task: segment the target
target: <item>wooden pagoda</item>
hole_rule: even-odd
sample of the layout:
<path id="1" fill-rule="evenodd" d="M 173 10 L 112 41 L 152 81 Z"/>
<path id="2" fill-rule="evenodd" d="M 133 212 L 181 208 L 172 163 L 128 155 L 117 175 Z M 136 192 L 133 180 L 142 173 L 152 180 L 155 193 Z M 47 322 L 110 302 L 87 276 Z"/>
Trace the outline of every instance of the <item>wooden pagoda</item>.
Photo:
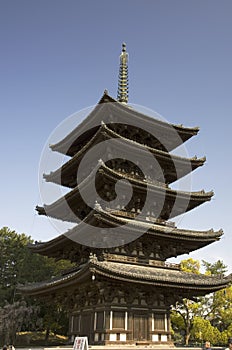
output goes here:
<path id="1" fill-rule="evenodd" d="M 57 259 L 68 259 L 75 263 L 75 267 L 60 277 L 47 282 L 26 286 L 23 292 L 37 297 L 56 298 L 64 303 L 70 315 L 69 333 L 71 340 L 76 336 L 88 336 L 89 344 L 128 344 L 171 345 L 170 306 L 183 299 L 201 296 L 225 287 L 231 281 L 231 277 L 214 277 L 183 272 L 178 264 L 167 263 L 167 259 L 191 252 L 219 240 L 223 231 L 196 231 L 177 228 L 175 224 L 169 220 L 210 200 L 213 192 L 185 192 L 172 189 L 171 184 L 204 164 L 205 158 L 185 158 L 169 153 L 174 149 L 198 133 L 199 128 L 188 128 L 181 125 L 174 125 L 149 117 L 127 105 L 128 98 L 127 57 L 126 48 L 124 44 L 120 59 L 118 99 L 111 98 L 106 90 L 98 104 L 82 123 L 61 141 L 51 146 L 52 150 L 70 156 L 70 160 L 56 170 L 44 176 L 47 181 L 71 188 L 68 193 L 51 204 L 37 207 L 38 214 L 72 222 L 76 225 L 67 232 L 50 241 L 34 244 L 31 248 L 34 252 Z M 123 190 L 130 183 L 133 193 L 129 202 L 122 204 L 116 197 L 115 187 L 119 179 Z M 78 173 L 78 169 L 82 161 L 95 146 L 96 151 L 89 157 L 83 172 Z M 90 184 L 94 182 L 100 200 L 91 195 Z M 118 141 L 113 146 L 98 148 L 96 146 L 112 140 Z M 149 203 L 143 211 L 148 190 L 150 195 Z M 151 167 L 148 152 L 155 160 L 155 166 Z M 83 198 L 83 192 L 91 199 L 87 204 Z M 146 176 L 141 169 L 142 162 L 147 170 Z M 131 161 L 131 155 L 136 155 L 137 162 Z"/>

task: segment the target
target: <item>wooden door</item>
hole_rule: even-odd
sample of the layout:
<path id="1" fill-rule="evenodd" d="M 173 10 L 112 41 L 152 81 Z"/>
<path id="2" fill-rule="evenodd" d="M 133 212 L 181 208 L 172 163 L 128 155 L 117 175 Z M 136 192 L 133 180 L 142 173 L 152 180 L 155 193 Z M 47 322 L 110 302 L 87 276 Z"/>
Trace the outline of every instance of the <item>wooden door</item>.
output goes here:
<path id="1" fill-rule="evenodd" d="M 89 342 L 91 342 L 93 337 L 93 322 L 92 315 L 89 313 L 83 313 L 81 317 L 80 332 L 81 330 L 80 335 L 83 336 L 87 336 L 89 338 Z"/>
<path id="2" fill-rule="evenodd" d="M 147 340 L 148 334 L 148 319 L 147 315 L 140 314 L 136 314 L 134 315 L 133 324 L 133 328 L 134 340 L 141 341 Z"/>

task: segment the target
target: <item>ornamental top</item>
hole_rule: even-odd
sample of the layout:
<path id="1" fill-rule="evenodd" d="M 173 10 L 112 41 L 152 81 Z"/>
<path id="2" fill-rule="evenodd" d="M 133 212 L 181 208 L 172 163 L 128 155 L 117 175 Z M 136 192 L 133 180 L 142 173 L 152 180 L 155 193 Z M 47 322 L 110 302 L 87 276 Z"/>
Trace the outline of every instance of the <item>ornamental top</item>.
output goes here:
<path id="1" fill-rule="evenodd" d="M 120 55 L 120 66 L 119 70 L 118 87 L 117 99 L 119 102 L 126 103 L 128 102 L 128 54 L 126 51 L 126 45 L 124 42 L 122 45 L 122 51 Z"/>

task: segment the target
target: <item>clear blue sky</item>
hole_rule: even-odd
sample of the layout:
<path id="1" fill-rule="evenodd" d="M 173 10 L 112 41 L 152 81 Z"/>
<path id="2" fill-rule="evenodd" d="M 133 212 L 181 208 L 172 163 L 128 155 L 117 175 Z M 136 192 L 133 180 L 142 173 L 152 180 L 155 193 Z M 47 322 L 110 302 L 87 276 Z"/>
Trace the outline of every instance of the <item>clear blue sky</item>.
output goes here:
<path id="1" fill-rule="evenodd" d="M 1 164 L 1 206 L 0 227 L 5 226 L 30 235 L 35 239 L 45 241 L 57 235 L 47 219 L 36 216 L 34 208 L 39 202 L 38 169 L 41 152 L 49 136 L 56 126 L 72 113 L 96 103 L 106 87 L 112 96 L 116 97 L 119 60 L 122 41 L 126 42 L 129 55 L 130 102 L 145 106 L 158 112 L 170 122 L 190 126 L 201 126 L 199 135 L 186 143 L 190 155 L 207 156 L 206 165 L 193 173 L 193 190 L 215 190 L 214 200 L 185 215 L 180 226 L 195 229 L 223 228 L 225 236 L 219 241 L 189 256 L 213 262 L 220 258 L 232 269 L 231 249 L 232 245 L 231 182 L 232 173 L 231 156 L 232 104 L 232 2 L 228 0 L 155 0 L 79 1 L 43 0 L 39 1 L 23 0 L 19 1 L 1 0 L 0 5 L 0 47 L 1 51 L 0 66 Z"/>

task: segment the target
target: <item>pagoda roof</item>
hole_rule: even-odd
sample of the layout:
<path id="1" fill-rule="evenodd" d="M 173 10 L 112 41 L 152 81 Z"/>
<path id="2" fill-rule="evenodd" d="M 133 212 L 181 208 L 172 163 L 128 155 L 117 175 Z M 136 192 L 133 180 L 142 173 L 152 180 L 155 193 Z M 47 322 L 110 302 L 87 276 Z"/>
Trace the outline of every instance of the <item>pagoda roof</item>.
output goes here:
<path id="1" fill-rule="evenodd" d="M 100 261 L 95 257 L 93 255 L 87 263 L 81 266 L 75 271 L 71 273 L 52 280 L 47 282 L 36 283 L 25 287 L 21 287 L 20 290 L 25 294 L 41 296 L 46 295 L 50 295 L 57 292 L 78 288 L 83 283 L 92 283 L 103 278 L 110 280 L 116 280 L 134 285 L 135 284 L 139 284 L 157 287 L 164 287 L 176 290 L 183 295 L 194 296 L 204 295 L 208 293 L 213 292 L 226 287 L 232 280 L 232 274 L 226 277 L 212 276 L 190 273 L 175 269 L 165 267 L 147 266 L 142 265 L 107 261 Z"/>
<path id="2" fill-rule="evenodd" d="M 83 180 L 84 174 L 80 174 L 77 181 L 77 170 L 82 159 L 94 145 L 98 144 L 103 141 L 112 139 L 112 137 L 115 141 L 110 151 L 112 159 L 118 155 L 118 151 L 122 154 L 122 158 L 130 159 L 130 154 L 136 154 L 136 158 L 144 164 L 147 163 L 146 168 L 149 168 L 151 161 L 151 153 L 159 163 L 158 167 L 154 161 L 154 165 L 159 168 L 148 173 L 160 177 L 156 180 L 164 179 L 166 183 L 171 183 L 191 172 L 193 170 L 203 165 L 205 161 L 205 157 L 201 158 L 194 157 L 190 158 L 181 157 L 164 151 L 155 149 L 122 136 L 110 128 L 110 124 L 107 126 L 103 121 L 99 127 L 85 145 L 68 161 L 60 168 L 53 172 L 47 175 L 43 175 L 47 182 L 48 181 L 70 187 L 76 187 L 77 182 Z M 96 163 L 97 159 L 102 158 L 107 151 L 106 147 L 100 147 L 94 150 L 94 155 L 90 155 L 88 164 L 89 168 L 86 172 L 91 170 L 94 161 Z M 160 167 L 162 168 L 162 172 L 160 172 Z"/>
<path id="3" fill-rule="evenodd" d="M 99 194 L 103 188 L 103 190 L 101 194 L 104 199 L 109 201 L 109 198 L 104 198 L 105 195 L 104 184 L 111 184 L 114 186 L 117 181 L 122 180 L 120 184 L 125 187 L 125 191 L 128 191 L 128 183 L 124 180 L 128 180 L 132 186 L 134 191 L 139 191 L 140 196 L 145 196 L 150 195 L 149 200 L 149 206 L 154 206 L 156 209 L 159 217 L 165 220 L 172 218 L 190 210 L 210 200 L 213 195 L 213 191 L 207 192 L 203 190 L 195 192 L 188 192 L 175 190 L 165 186 L 160 186 L 160 184 L 140 180 L 132 177 L 125 173 L 123 174 L 108 167 L 101 160 L 100 166 L 95 169 L 77 186 L 74 189 L 51 204 L 42 207 L 38 206 L 36 208 L 39 214 L 49 216 L 66 221 L 74 222 L 78 222 L 86 216 L 91 210 L 89 206 L 85 202 L 82 197 L 81 193 L 85 195 L 94 202 L 90 204 L 93 208 L 95 199 L 92 193 L 92 188 L 90 184 L 96 184 L 96 190 Z M 160 199 L 164 202 L 161 209 Z"/>
<path id="4" fill-rule="evenodd" d="M 106 124 L 112 123 L 125 124 L 133 128 L 134 126 L 143 130 L 147 130 L 151 135 L 155 135 L 157 146 L 156 148 L 171 151 L 190 138 L 198 133 L 199 129 L 198 127 L 185 127 L 181 125 L 176 125 L 150 117 L 142 113 L 123 103 L 119 102 L 110 96 L 106 90 L 99 102 L 90 114 L 85 119 L 82 123 L 81 123 L 61 141 L 55 144 L 51 145 L 52 150 L 58 151 L 58 152 L 72 156 L 86 143 L 100 126 L 102 121 Z"/>
<path id="5" fill-rule="evenodd" d="M 129 238 L 128 244 L 138 238 L 148 236 L 157 241 L 159 245 L 173 243 L 176 248 L 175 252 L 170 249 L 166 254 L 166 258 L 174 257 L 186 253 L 193 251 L 219 240 L 223 232 L 220 230 L 215 232 L 211 229 L 206 231 L 201 231 L 182 229 L 176 227 L 167 222 L 160 223 L 158 219 L 156 223 L 145 220 L 135 220 L 130 217 L 126 217 L 124 213 L 119 211 L 115 212 L 105 211 L 99 205 L 94 209 L 88 214 L 85 220 L 68 231 L 66 233 L 46 242 L 38 242 L 30 247 L 34 252 L 59 259 L 64 258 L 69 258 L 70 251 L 79 250 L 83 253 L 83 249 L 88 249 L 95 243 L 98 247 L 100 242 L 104 242 L 105 237 L 111 239 L 110 234 L 112 233 L 98 231 L 97 235 L 91 232 L 91 224 L 95 227 L 103 227 L 114 228 L 118 226 L 118 231 L 114 230 L 114 238 L 116 232 L 118 245 L 120 245 L 118 232 L 121 236 L 121 245 L 125 245 L 125 237 Z M 85 247 L 80 243 L 85 242 Z M 92 252 L 95 249 L 91 248 Z"/>

